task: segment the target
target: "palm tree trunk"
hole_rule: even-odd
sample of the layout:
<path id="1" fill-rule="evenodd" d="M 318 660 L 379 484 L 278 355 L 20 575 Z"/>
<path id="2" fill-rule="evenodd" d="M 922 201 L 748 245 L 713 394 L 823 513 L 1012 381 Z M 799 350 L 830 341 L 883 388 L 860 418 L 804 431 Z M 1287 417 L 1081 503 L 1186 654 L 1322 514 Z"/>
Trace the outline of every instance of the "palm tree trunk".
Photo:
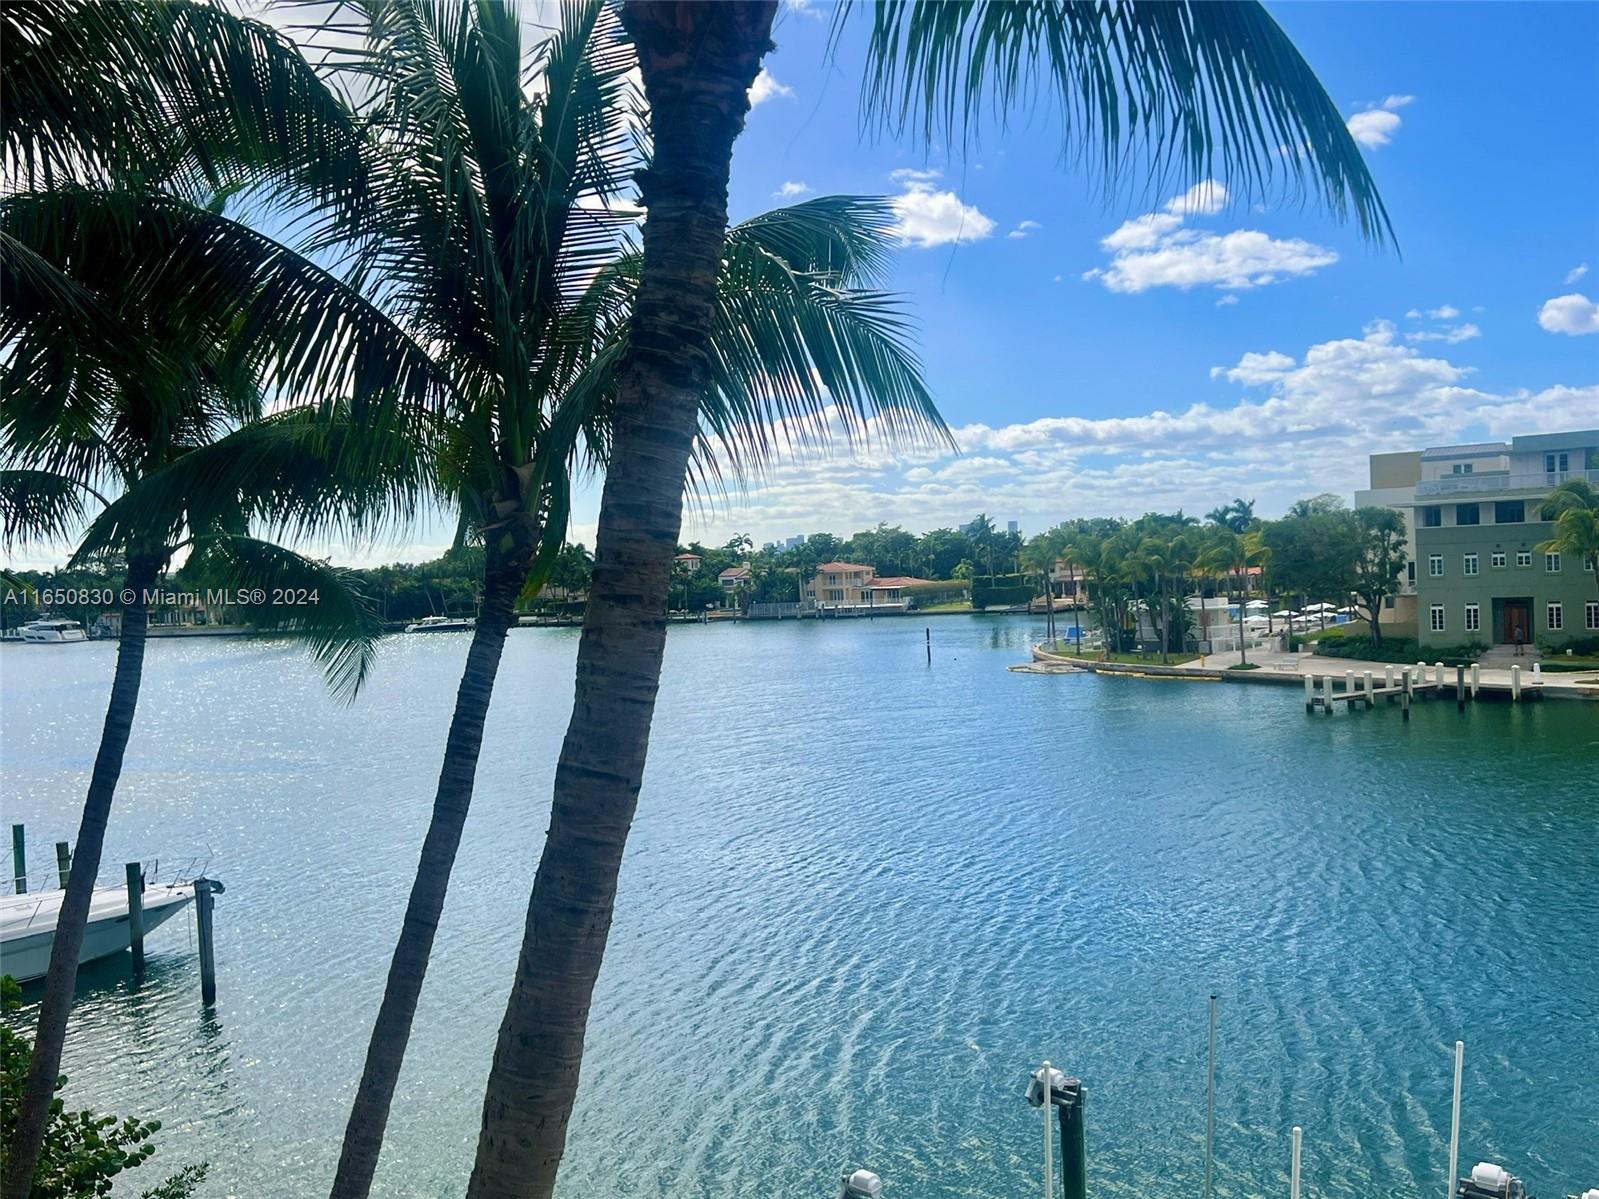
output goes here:
<path id="1" fill-rule="evenodd" d="M 485 723 L 507 633 L 514 619 L 514 605 L 532 564 L 528 552 L 500 558 L 491 552 L 485 571 L 484 596 L 457 695 L 431 817 L 346 1130 L 337 1171 L 330 1193 L 332 1199 L 363 1199 L 369 1193 L 412 1024 L 472 796 Z"/>
<path id="2" fill-rule="evenodd" d="M 664 613 L 682 510 L 685 477 L 709 373 L 708 346 L 723 242 L 732 147 L 748 110 L 747 92 L 768 49 L 776 0 L 708 4 L 629 0 L 622 15 L 636 47 L 652 119 L 654 159 L 642 178 L 644 260 L 627 357 L 620 369 L 611 458 L 602 495 L 592 587 L 578 655 L 573 715 L 558 764 L 549 826 L 527 913 L 522 947 L 487 1086 L 469 1199 L 552 1195 L 578 1085 L 587 1017 L 613 914 L 618 874 L 642 779 L 666 636 Z"/>
<path id="3" fill-rule="evenodd" d="M 92 893 L 100 865 L 106 829 L 139 696 L 148 621 L 145 591 L 155 583 L 163 558 L 154 555 L 131 556 L 125 581 L 124 602 L 116 666 L 102 734 L 74 846 L 74 860 L 57 923 L 29 1068 L 2 1192 L 17 1199 L 28 1199 L 55 1092 Z"/>

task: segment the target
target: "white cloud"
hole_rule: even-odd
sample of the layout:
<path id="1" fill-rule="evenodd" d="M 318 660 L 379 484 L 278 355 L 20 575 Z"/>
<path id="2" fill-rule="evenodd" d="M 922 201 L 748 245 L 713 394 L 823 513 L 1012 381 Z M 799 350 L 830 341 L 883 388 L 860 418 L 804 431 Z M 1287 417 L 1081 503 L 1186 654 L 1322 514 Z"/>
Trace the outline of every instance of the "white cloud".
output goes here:
<path id="1" fill-rule="evenodd" d="M 1460 310 L 1450 305 L 1444 305 L 1437 308 L 1427 310 L 1426 315 L 1435 320 L 1452 320 L 1460 316 Z"/>
<path id="2" fill-rule="evenodd" d="M 1312 344 L 1296 357 L 1279 350 L 1254 351 L 1212 371 L 1213 398 L 1181 408 L 1102 418 L 1058 414 L 999 427 L 975 423 L 954 429 L 963 457 L 926 449 L 910 454 L 836 455 L 780 465 L 748 494 L 748 506 L 717 510 L 694 525 L 707 538 L 748 530 L 757 540 L 825 528 L 843 535 L 883 519 L 918 531 L 968 520 L 978 511 L 999 509 L 1030 527 L 1046 527 L 1071 516 L 1098 514 L 1135 516 L 1149 509 L 1203 511 L 1233 493 L 1258 497 L 1263 516 L 1279 514 L 1296 498 L 1331 490 L 1347 495 L 1366 485 L 1367 454 L 1469 440 L 1583 427 L 1599 407 L 1599 386 L 1564 386 L 1494 393 L 1471 387 L 1471 369 L 1408 344 L 1389 322 L 1372 322 L 1360 335 Z"/>
<path id="3" fill-rule="evenodd" d="M 809 185 L 802 181 L 785 181 L 773 195 L 779 198 L 794 198 L 808 194 L 813 190 Z"/>
<path id="4" fill-rule="evenodd" d="M 1222 290 L 1243 290 L 1310 273 L 1339 259 L 1335 251 L 1303 240 L 1276 239 L 1256 230 L 1238 230 L 1220 234 L 1187 227 L 1188 216 L 1216 214 L 1227 203 L 1228 194 L 1220 184 L 1206 180 L 1165 203 L 1162 210 L 1130 219 L 1101 239 L 1100 245 L 1112 258 L 1107 266 L 1083 272 L 1083 279 L 1098 279 L 1110 290 L 1131 294 L 1166 285 L 1185 289 L 1209 285 Z"/>
<path id="5" fill-rule="evenodd" d="M 1011 239 L 1024 239 L 1031 233 L 1043 227 L 1039 222 L 1031 220 L 1023 220 L 1011 231 L 1006 236 Z"/>
<path id="6" fill-rule="evenodd" d="M 1215 307 L 1221 307 L 1235 305 L 1240 302 L 1237 294 L 1229 292 L 1222 295 L 1219 299 L 1215 301 Z"/>
<path id="7" fill-rule="evenodd" d="M 1379 104 L 1368 104 L 1363 110 L 1352 115 L 1345 124 L 1353 138 L 1363 146 L 1373 149 L 1389 144 L 1403 122 L 1396 110 L 1409 105 L 1416 99 L 1413 95 L 1391 94 Z"/>
<path id="8" fill-rule="evenodd" d="M 966 204 L 952 191 L 936 191 L 933 184 L 940 176 L 940 172 L 899 169 L 890 176 L 906 189 L 890 201 L 898 218 L 896 230 L 902 243 L 923 248 L 983 240 L 994 232 L 997 224 L 975 206 Z"/>
<path id="9" fill-rule="evenodd" d="M 1469 322 L 1437 331 L 1413 331 L 1405 334 L 1406 340 L 1415 343 L 1436 341 L 1451 344 L 1455 344 L 1480 337 L 1482 332 L 1477 325 Z"/>
<path id="10" fill-rule="evenodd" d="M 1539 324 L 1548 332 L 1577 336 L 1599 333 L 1599 303 L 1580 293 L 1573 293 L 1548 300 L 1542 307 L 1538 315 Z"/>
<path id="11" fill-rule="evenodd" d="M 890 172 L 889 178 L 895 183 L 932 183 L 942 178 L 942 171 L 935 168 L 898 168 Z"/>
<path id="12" fill-rule="evenodd" d="M 819 21 L 826 19 L 816 0 L 785 0 L 785 8 L 796 15 Z"/>
<path id="13" fill-rule="evenodd" d="M 1229 195 L 1224 187 L 1216 180 L 1207 180 L 1196 184 L 1183 194 L 1168 201 L 1164 208 L 1166 212 L 1181 216 L 1198 214 L 1213 215 L 1221 211 L 1228 201 Z"/>
<path id="14" fill-rule="evenodd" d="M 1573 268 L 1568 272 L 1564 279 L 1564 283 L 1568 285 L 1575 283 L 1585 276 L 1588 271 L 1588 264 L 1584 262 Z"/>
<path id="15" fill-rule="evenodd" d="M 792 87 L 780 83 L 767 68 L 762 67 L 748 91 L 749 102 L 752 108 L 776 97 L 790 97 L 794 94 Z"/>

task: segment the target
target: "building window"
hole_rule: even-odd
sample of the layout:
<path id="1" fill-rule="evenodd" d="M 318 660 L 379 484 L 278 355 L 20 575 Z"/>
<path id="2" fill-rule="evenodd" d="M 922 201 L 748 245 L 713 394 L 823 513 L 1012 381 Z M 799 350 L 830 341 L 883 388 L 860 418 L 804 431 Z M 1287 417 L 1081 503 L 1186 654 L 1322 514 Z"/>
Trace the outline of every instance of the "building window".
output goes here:
<path id="1" fill-rule="evenodd" d="M 1499 524 L 1516 523 L 1523 523 L 1525 519 L 1525 501 L 1499 501 L 1495 503 L 1495 523 Z"/>
<path id="2" fill-rule="evenodd" d="M 1549 602 L 1546 606 L 1546 627 L 1550 632 L 1563 630 L 1563 605 L 1559 602 Z"/>
<path id="3" fill-rule="evenodd" d="M 1530 550 L 1519 550 L 1516 556 L 1516 566 L 1519 568 L 1530 568 L 1532 564 L 1532 555 Z"/>
<path id="4" fill-rule="evenodd" d="M 1385 595 L 1383 606 L 1385 610 L 1392 610 L 1395 606 L 1395 597 L 1392 595 Z"/>
<path id="5" fill-rule="evenodd" d="M 1479 632 L 1481 627 L 1480 614 L 1480 607 L 1477 603 L 1465 604 L 1464 617 L 1464 627 L 1466 632 Z"/>
<path id="6" fill-rule="evenodd" d="M 829 589 L 827 593 L 828 600 L 834 602 L 842 602 L 845 597 L 843 589 Z"/>
<path id="7" fill-rule="evenodd" d="M 1440 527 L 1442 523 L 1442 506 L 1425 506 L 1420 509 L 1422 527 Z"/>
<path id="8" fill-rule="evenodd" d="M 1433 554 L 1429 556 L 1429 574 L 1433 577 L 1442 577 L 1444 573 L 1444 562 L 1443 555 L 1439 554 Z"/>
<path id="9" fill-rule="evenodd" d="M 1433 604 L 1430 609 L 1430 630 L 1435 633 L 1440 633 L 1446 631 L 1445 608 L 1443 604 Z"/>
<path id="10" fill-rule="evenodd" d="M 1473 473 L 1473 464 L 1460 464 L 1452 464 L 1451 470 L 1452 474 L 1457 475 L 1467 474 L 1468 475 Z"/>
<path id="11" fill-rule="evenodd" d="M 1599 630 L 1599 601 L 1586 601 L 1585 606 L 1585 627 L 1589 630 Z"/>
<path id="12" fill-rule="evenodd" d="M 1561 557 L 1560 553 L 1545 553 L 1545 569 L 1547 573 L 1560 573 L 1562 568 Z"/>
<path id="13" fill-rule="evenodd" d="M 1561 482 L 1569 469 L 1569 455 L 1563 451 L 1558 453 L 1546 453 L 1545 458 L 1545 466 L 1546 474 L 1550 476 L 1549 482 Z"/>
<path id="14" fill-rule="evenodd" d="M 1507 564 L 1507 557 L 1505 551 L 1493 551 L 1491 554 L 1490 563 L 1492 568 L 1504 568 Z"/>
<path id="15" fill-rule="evenodd" d="M 1479 572 L 1479 556 L 1476 552 L 1463 555 L 1463 573 L 1468 576 L 1476 576 Z"/>
<path id="16" fill-rule="evenodd" d="M 1416 579 L 1416 575 L 1417 567 L 1415 561 L 1409 561 L 1407 564 L 1407 581 L 1409 585 L 1414 586 Z"/>
<path id="17" fill-rule="evenodd" d="M 1456 524 L 1462 526 L 1474 526 L 1480 524 L 1480 506 L 1475 503 L 1456 505 Z"/>

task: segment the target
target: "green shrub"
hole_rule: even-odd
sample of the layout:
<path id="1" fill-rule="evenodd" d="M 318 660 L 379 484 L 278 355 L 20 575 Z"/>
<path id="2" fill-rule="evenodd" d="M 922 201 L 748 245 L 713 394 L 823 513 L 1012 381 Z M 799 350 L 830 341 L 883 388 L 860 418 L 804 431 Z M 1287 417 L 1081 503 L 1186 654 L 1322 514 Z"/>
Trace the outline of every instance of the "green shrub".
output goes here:
<path id="1" fill-rule="evenodd" d="M 1034 586 L 1027 577 L 1019 574 L 1000 575 L 974 577 L 971 581 L 971 601 L 973 608 L 978 609 L 991 606 L 1027 604 L 1034 596 Z"/>

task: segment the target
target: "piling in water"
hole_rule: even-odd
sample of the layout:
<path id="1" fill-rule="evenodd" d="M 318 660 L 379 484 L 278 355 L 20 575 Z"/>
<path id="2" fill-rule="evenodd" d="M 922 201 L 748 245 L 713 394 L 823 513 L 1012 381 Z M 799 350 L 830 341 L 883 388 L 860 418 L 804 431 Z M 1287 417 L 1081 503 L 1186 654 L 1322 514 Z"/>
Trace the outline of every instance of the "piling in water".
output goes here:
<path id="1" fill-rule="evenodd" d="M 15 894 L 21 895 L 27 893 L 26 840 L 24 824 L 13 824 L 12 831 L 13 872 Z"/>
<path id="2" fill-rule="evenodd" d="M 66 890 L 70 878 L 71 870 L 71 853 L 70 844 L 65 841 L 55 843 L 55 850 L 57 859 L 59 884 L 61 889 Z"/>
<path id="3" fill-rule="evenodd" d="M 215 1004 L 216 990 L 213 923 L 214 893 L 221 893 L 224 889 L 221 883 L 201 877 L 194 882 L 194 890 L 197 919 L 197 938 L 200 962 L 202 1004 L 208 1007 Z"/>
<path id="4" fill-rule="evenodd" d="M 144 968 L 144 924 L 142 900 L 143 881 L 142 864 L 138 862 L 128 862 L 125 867 L 131 950 L 135 977 L 141 976 Z"/>

